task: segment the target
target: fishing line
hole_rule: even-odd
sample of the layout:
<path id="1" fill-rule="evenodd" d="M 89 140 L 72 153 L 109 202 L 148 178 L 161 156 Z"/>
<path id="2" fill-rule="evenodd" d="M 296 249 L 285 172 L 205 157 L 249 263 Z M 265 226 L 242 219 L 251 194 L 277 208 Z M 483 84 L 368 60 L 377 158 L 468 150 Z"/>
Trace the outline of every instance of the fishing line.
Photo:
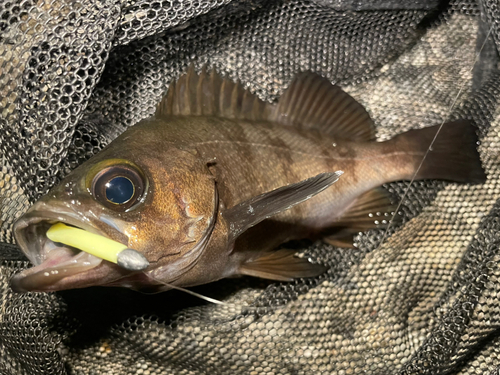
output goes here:
<path id="1" fill-rule="evenodd" d="M 227 307 L 254 310 L 260 308 L 255 306 L 248 306 L 229 303 L 210 297 L 201 294 L 188 289 L 171 284 L 155 278 L 147 273 L 143 272 L 147 277 L 156 282 L 172 289 L 178 290 L 213 304 Z M 398 213 L 403 203 L 406 198 L 413 183 L 427 156 L 432 150 L 432 148 L 441 130 L 448 118 L 447 116 L 441 123 L 437 130 L 435 135 L 424 155 L 404 192 L 403 196 L 398 204 L 393 217 Z M 480 55 L 486 44 L 493 29 L 493 24 L 488 32 L 482 45 L 476 55 L 472 66 L 468 73 L 472 72 L 478 60 Z M 455 106 L 467 83 L 465 80 L 454 98 L 448 110 L 451 113 Z M 382 246 L 387 236 L 392 224 L 393 220 L 390 220 L 378 247 Z M 273 307 L 269 306 L 268 309 L 275 309 Z"/>
<path id="2" fill-rule="evenodd" d="M 412 185 L 428 154 L 432 151 L 432 147 L 436 140 L 439 133 L 449 117 L 449 115 L 444 118 L 436 132 L 436 133 L 421 161 L 407 187 L 404 192 L 403 196 L 399 202 L 395 211 L 393 218 L 397 215 L 403 203 L 407 196 Z M 480 49 L 476 54 L 473 64 L 468 73 L 471 73 L 474 68 L 475 67 L 481 53 L 485 46 L 494 27 L 493 24 L 489 30 Z M 455 106 L 467 83 L 465 79 L 457 94 L 453 100 L 448 110 L 450 114 Z M 392 225 L 393 220 L 390 220 L 387 227 L 377 248 L 381 247 L 387 237 L 389 231 Z"/>
<path id="3" fill-rule="evenodd" d="M 194 296 L 201 299 L 213 304 L 226 306 L 228 307 L 233 305 L 216 299 L 214 298 L 209 297 L 184 288 L 167 283 L 147 275 L 148 277 L 157 282 L 176 290 L 178 290 Z"/>
<path id="4" fill-rule="evenodd" d="M 155 278 L 147 273 L 143 272 L 147 277 L 157 282 L 173 289 L 181 291 L 206 301 L 210 303 L 227 307 L 254 310 L 260 309 L 263 307 L 249 306 L 236 304 L 224 302 L 217 299 L 200 294 L 188 289 L 170 284 L 163 281 Z M 271 310 L 273 310 L 277 307 L 267 306 L 264 308 Z"/>

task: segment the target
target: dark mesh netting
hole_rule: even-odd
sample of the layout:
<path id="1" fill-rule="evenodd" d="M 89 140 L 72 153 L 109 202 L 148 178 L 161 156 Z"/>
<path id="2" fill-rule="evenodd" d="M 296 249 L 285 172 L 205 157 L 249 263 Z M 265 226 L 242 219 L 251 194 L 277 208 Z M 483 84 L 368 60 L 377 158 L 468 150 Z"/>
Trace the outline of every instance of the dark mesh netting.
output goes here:
<path id="1" fill-rule="evenodd" d="M 500 370 L 500 205 L 500 132 L 498 50 L 500 46 L 500 11 L 498 1 L 369 0 L 263 1 L 259 0 L 179 1 L 129 0 L 125 1 L 4 0 L 0 2 L 0 239 L 0 374 L 376 374 L 497 374 Z M 404 219 L 385 235 L 382 229 L 356 235 L 356 249 L 342 249 L 321 243 L 297 243 L 298 250 L 330 267 L 323 276 L 289 283 L 270 282 L 252 278 L 230 279 L 192 289 L 223 301 L 229 305 L 213 305 L 175 290 L 150 296 L 119 288 L 93 288 L 55 293 L 14 294 L 9 288 L 9 277 L 30 265 L 16 249 L 11 230 L 13 221 L 69 171 L 100 150 L 126 128 L 151 115 L 171 80 L 183 73 L 192 61 L 198 69 L 205 64 L 236 80 L 266 101 L 276 100 L 297 72 L 311 69 L 337 83 L 365 106 L 377 125 L 377 136 L 381 141 L 409 129 L 438 124 L 449 118 L 469 118 L 479 127 L 481 143 L 479 147 L 488 178 L 485 184 L 473 185 L 426 181 L 411 184 L 402 207 Z M 409 184 L 400 182 L 385 186 L 396 196 L 402 197 Z"/>

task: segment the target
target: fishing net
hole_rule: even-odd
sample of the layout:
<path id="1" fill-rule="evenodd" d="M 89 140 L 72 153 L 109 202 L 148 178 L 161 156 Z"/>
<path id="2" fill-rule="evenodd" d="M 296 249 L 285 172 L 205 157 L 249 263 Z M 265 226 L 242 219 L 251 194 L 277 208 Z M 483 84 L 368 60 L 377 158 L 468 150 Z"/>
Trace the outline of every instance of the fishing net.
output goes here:
<path id="1" fill-rule="evenodd" d="M 124 1 L 4 0 L 0 2 L 0 242 L 0 374 L 376 374 L 497 374 L 500 370 L 500 206 L 496 203 L 500 195 L 500 75 L 497 70 L 500 39 L 500 10 L 497 1 L 374 0 L 370 1 L 337 0 L 293 1 L 130 0 Z M 150 296 L 116 288 L 93 288 L 55 293 L 13 294 L 7 282 L 12 275 L 29 265 L 16 248 L 11 230 L 13 221 L 70 170 L 99 151 L 126 128 L 151 115 L 171 80 L 183 73 L 192 61 L 198 69 L 205 64 L 236 80 L 265 101 L 275 101 L 298 71 L 312 70 L 339 84 L 366 107 L 377 126 L 377 136 L 381 141 L 408 129 L 438 124 L 447 119 L 469 118 L 477 125 L 481 141 L 479 148 L 488 177 L 485 184 L 473 185 L 429 181 L 388 183 L 387 189 L 404 200 L 401 209 L 404 219 L 388 231 L 372 230 L 356 236 L 356 249 L 341 249 L 321 243 L 296 243 L 298 251 L 330 267 L 322 277 L 285 283 L 248 278 L 225 280 L 193 289 L 224 301 L 227 305 L 213 305 L 177 291 Z"/>

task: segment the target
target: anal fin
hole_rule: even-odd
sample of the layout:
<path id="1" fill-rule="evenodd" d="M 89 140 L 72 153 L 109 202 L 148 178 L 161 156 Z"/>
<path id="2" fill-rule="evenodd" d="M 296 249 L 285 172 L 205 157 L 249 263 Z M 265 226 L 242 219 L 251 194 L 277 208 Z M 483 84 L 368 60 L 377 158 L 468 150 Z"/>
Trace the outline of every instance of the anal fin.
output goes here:
<path id="1" fill-rule="evenodd" d="M 399 215 L 395 214 L 398 205 L 392 203 L 391 195 L 382 187 L 378 187 L 363 194 L 357 198 L 354 202 L 335 224 L 335 227 L 347 227 L 356 228 L 361 231 L 385 226 L 390 221 L 396 219 Z"/>
<path id="2" fill-rule="evenodd" d="M 310 263 L 307 259 L 296 257 L 297 250 L 281 249 L 280 250 L 270 251 L 264 253 L 259 257 L 253 260 L 247 262 L 240 266 L 239 270 L 241 274 L 251 276 L 280 281 L 291 281 L 296 278 L 317 276 L 323 273 L 328 269 L 324 265 Z"/>
<path id="3" fill-rule="evenodd" d="M 333 246 L 343 248 L 355 248 L 354 241 L 354 235 L 361 230 L 354 228 L 342 228 L 322 238 L 327 243 Z"/>
<path id="4" fill-rule="evenodd" d="M 384 188 L 380 187 L 369 191 L 358 197 L 348 209 L 324 236 L 324 241 L 334 246 L 350 248 L 354 247 L 353 242 L 353 236 L 357 233 L 371 229 L 387 227 L 390 221 L 397 221 L 402 218 L 396 213 L 397 205 L 393 203 L 390 195 Z"/>

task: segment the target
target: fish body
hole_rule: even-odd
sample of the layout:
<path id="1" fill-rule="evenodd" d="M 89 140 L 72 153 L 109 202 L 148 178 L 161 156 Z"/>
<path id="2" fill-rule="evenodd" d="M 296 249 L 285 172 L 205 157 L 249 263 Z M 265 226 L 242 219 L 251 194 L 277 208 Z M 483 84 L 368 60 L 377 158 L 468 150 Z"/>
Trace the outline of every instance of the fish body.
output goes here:
<path id="1" fill-rule="evenodd" d="M 386 224 L 394 208 L 385 192 L 379 188 L 384 183 L 413 178 L 439 178 L 463 182 L 481 182 L 485 178 L 475 146 L 477 140 L 473 127 L 466 121 L 445 124 L 431 154 L 421 166 L 422 159 L 436 133 L 437 127 L 407 132 L 385 142 L 374 142 L 374 126 L 364 108 L 340 89 L 321 77 L 308 73 L 298 76 L 276 105 L 265 104 L 235 84 L 214 72 L 197 74 L 192 68 L 170 87 L 155 116 L 128 129 L 101 152 L 69 174 L 62 183 L 34 205 L 15 225 L 16 238 L 21 248 L 36 266 L 14 277 L 11 286 L 18 291 L 49 291 L 98 285 L 119 286 L 145 290 L 167 290 L 159 281 L 184 287 L 197 285 L 236 275 L 250 275 L 280 280 L 318 275 L 324 268 L 297 257 L 289 250 L 274 250 L 277 246 L 290 240 L 331 235 L 332 243 L 340 243 L 355 232 Z M 108 237 L 144 254 L 151 265 L 143 272 L 133 272 L 50 241 L 44 234 L 54 222 L 62 222 Z M 376 213 L 388 213 L 377 220 Z"/>

